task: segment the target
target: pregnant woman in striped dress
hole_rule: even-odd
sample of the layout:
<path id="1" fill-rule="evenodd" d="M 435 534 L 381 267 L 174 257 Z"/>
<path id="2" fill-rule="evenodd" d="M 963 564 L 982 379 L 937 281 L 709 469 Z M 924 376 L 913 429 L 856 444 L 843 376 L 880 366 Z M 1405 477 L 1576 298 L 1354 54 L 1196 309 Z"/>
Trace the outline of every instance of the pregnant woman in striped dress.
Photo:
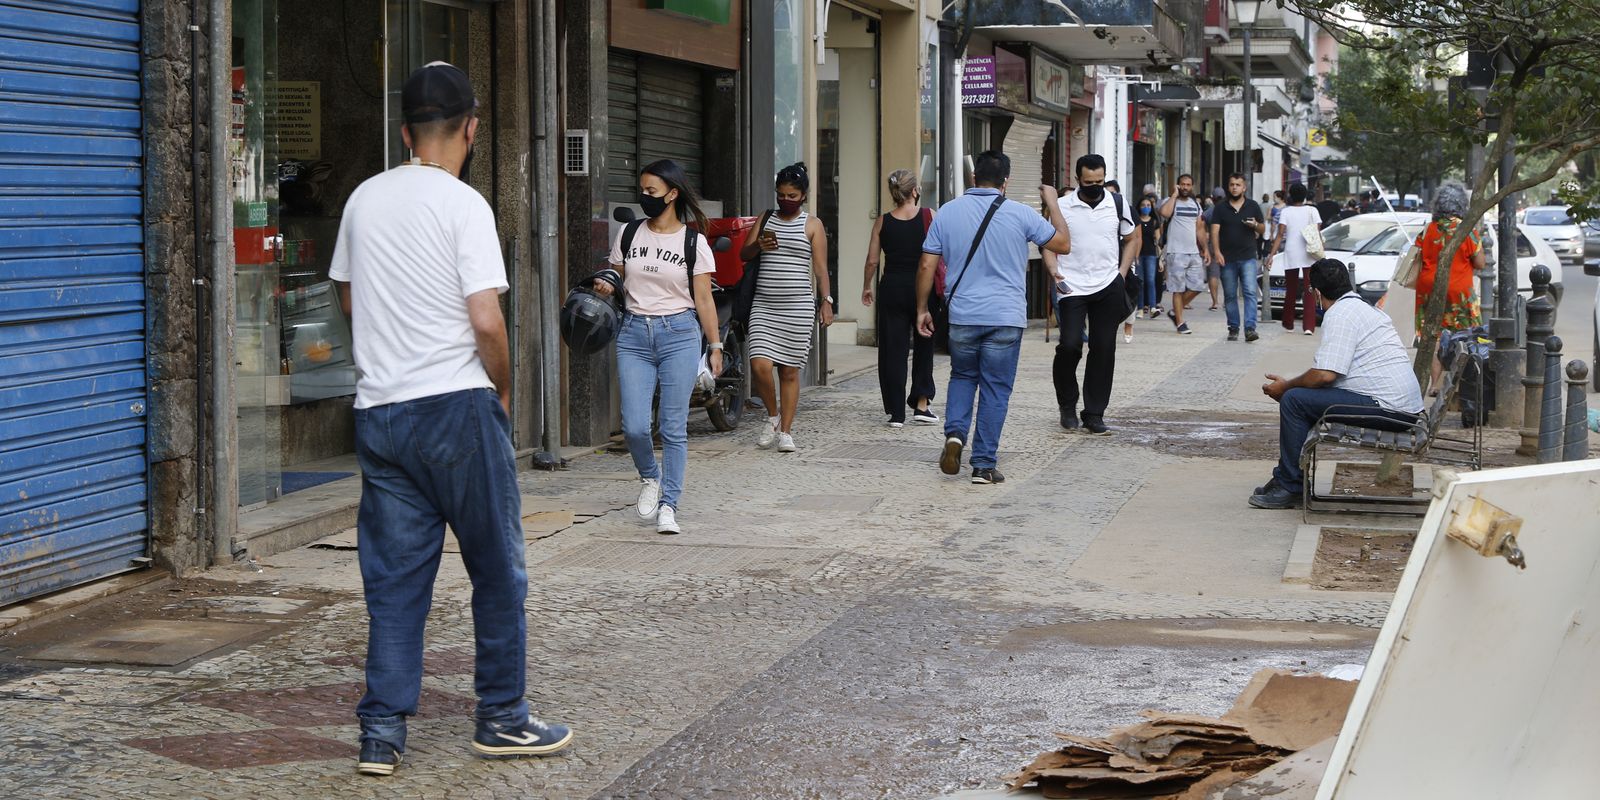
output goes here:
<path id="1" fill-rule="evenodd" d="M 822 326 L 831 325 L 833 312 L 827 265 L 827 242 L 823 224 L 803 211 L 810 180 L 802 162 L 783 168 L 776 177 L 777 210 L 768 218 L 766 226 L 744 246 L 742 256 L 747 260 L 760 256 L 760 263 L 748 328 L 748 345 L 754 389 L 768 411 L 767 425 L 762 426 L 757 443 L 762 450 L 776 446 L 779 452 L 796 452 L 791 430 L 800 393 L 800 372 L 809 354 L 818 305 L 813 289 L 813 273 L 823 299 L 820 309 Z M 773 378 L 774 366 L 779 376 L 775 386 Z"/>

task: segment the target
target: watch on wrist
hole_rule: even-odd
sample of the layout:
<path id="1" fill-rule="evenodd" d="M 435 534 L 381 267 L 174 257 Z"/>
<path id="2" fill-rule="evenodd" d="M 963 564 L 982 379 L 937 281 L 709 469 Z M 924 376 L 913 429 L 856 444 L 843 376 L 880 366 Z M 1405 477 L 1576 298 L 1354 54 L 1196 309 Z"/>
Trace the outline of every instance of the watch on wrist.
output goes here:
<path id="1" fill-rule="evenodd" d="M 825 295 L 823 299 L 826 303 L 832 304 L 835 303 L 835 299 L 830 295 Z"/>

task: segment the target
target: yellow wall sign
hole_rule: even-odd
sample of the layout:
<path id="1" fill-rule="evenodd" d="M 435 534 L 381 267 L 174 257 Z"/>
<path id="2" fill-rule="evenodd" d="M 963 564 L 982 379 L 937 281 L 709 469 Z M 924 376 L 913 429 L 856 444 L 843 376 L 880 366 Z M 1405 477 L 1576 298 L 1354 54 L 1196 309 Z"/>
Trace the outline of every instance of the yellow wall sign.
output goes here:
<path id="1" fill-rule="evenodd" d="M 1308 146 L 1319 147 L 1328 145 L 1328 137 L 1325 129 L 1317 128 L 1310 128 L 1307 132 L 1307 142 Z"/>

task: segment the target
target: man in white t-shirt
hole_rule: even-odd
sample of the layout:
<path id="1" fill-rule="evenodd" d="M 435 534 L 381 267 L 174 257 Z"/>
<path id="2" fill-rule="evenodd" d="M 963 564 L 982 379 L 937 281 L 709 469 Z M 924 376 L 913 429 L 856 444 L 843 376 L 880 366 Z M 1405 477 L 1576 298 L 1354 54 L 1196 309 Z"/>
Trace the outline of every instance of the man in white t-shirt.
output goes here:
<path id="1" fill-rule="evenodd" d="M 465 173 L 478 125 L 471 82 L 459 68 L 437 61 L 414 72 L 402 87 L 403 139 L 415 158 L 360 184 L 346 204 L 330 271 L 351 320 L 358 377 L 355 407 L 357 450 L 363 481 L 358 521 L 359 559 L 369 617 L 365 694 L 356 708 L 362 732 L 358 771 L 370 775 L 392 775 L 405 750 L 406 718 L 416 714 L 423 672 L 423 634 L 447 525 L 454 531 L 471 582 L 476 650 L 477 727 L 472 746 L 485 755 L 516 756 L 553 753 L 570 743 L 571 730 L 530 717 L 525 697 L 526 633 L 524 606 L 527 591 L 520 498 L 508 415 L 511 391 L 508 340 L 498 296 L 509 288 L 493 214 L 485 199 L 457 176 Z"/>
<path id="2" fill-rule="evenodd" d="M 1120 195 L 1106 189 L 1104 157 L 1088 153 L 1076 161 L 1077 190 L 1057 200 L 1073 243 L 1072 252 L 1061 257 L 1047 251 L 1043 254 L 1044 269 L 1056 279 L 1057 304 L 1061 333 L 1053 364 L 1053 376 L 1062 427 L 1069 431 L 1082 430 L 1095 435 L 1108 435 L 1104 414 L 1110 398 L 1114 374 L 1117 326 L 1132 313 L 1124 282 L 1140 247 L 1140 237 Z M 1077 406 L 1081 389 L 1075 372 L 1083 355 L 1086 322 L 1089 352 L 1082 388 L 1083 408 L 1080 416 Z"/>

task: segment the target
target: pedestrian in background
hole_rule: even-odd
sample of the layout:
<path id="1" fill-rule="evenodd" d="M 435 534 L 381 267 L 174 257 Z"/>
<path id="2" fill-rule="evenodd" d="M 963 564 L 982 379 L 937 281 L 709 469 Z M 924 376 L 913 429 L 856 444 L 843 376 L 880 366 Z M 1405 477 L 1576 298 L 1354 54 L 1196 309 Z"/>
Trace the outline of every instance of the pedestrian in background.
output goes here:
<path id="1" fill-rule="evenodd" d="M 1227 182 L 1227 197 L 1213 209 L 1210 228 L 1214 262 L 1222 264 L 1221 277 L 1228 328 L 1227 341 L 1237 341 L 1242 322 L 1246 341 L 1253 342 L 1260 338 L 1257 331 L 1259 262 L 1256 257 L 1258 240 L 1265 228 L 1264 213 L 1256 202 L 1245 196 L 1247 178 L 1241 173 L 1232 173 Z"/>
<path id="2" fill-rule="evenodd" d="M 928 232 L 918 274 L 918 325 L 923 336 L 933 335 L 933 319 L 927 307 L 939 261 L 944 257 L 951 273 L 945 298 L 948 310 L 951 371 L 946 400 L 945 441 L 939 465 L 943 474 L 954 475 L 960 471 L 962 453 L 971 433 L 972 483 L 997 485 L 1005 479 L 997 468 L 998 445 L 1006 418 L 1027 318 L 1028 242 L 1063 255 L 1071 251 L 1070 238 L 1052 186 L 1039 187 L 1048 221 L 1027 205 L 1004 198 L 1010 174 L 1010 159 L 1002 152 L 990 150 L 974 158 L 974 188 L 943 206 Z"/>
<path id="3" fill-rule="evenodd" d="M 658 534 L 676 534 L 682 531 L 676 519 L 687 463 L 687 420 L 704 340 L 709 348 L 709 365 L 714 376 L 722 371 L 722 345 L 712 290 L 715 256 L 704 234 L 708 222 L 681 166 L 670 160 L 660 160 L 647 165 L 640 174 L 638 202 L 648 219 L 620 230 L 609 255 L 612 267 L 622 277 L 625 313 L 616 340 L 623 433 L 642 485 L 635 509 L 640 518 L 655 521 Z M 663 444 L 660 464 L 654 453 L 653 422 Z M 598 280 L 594 286 L 603 295 L 611 294 L 612 285 Z"/>
<path id="4" fill-rule="evenodd" d="M 775 182 L 777 211 L 769 217 L 766 226 L 742 248 L 741 256 L 746 260 L 761 258 L 747 330 L 753 386 L 769 416 L 758 436 L 757 447 L 791 454 L 798 449 L 791 433 L 800 393 L 800 373 L 809 355 L 815 326 L 819 318 L 824 328 L 832 324 L 834 313 L 827 264 L 827 240 L 823 224 L 804 210 L 810 183 L 805 165 L 797 162 L 778 171 Z M 822 294 L 820 307 L 813 286 Z"/>
<path id="5" fill-rule="evenodd" d="M 1207 284 L 1211 299 L 1210 311 L 1216 311 L 1220 308 L 1221 286 L 1221 263 L 1212 257 L 1216 246 L 1213 240 L 1210 249 L 1202 251 L 1206 261 L 1206 272 Z M 1225 194 L 1223 187 L 1214 187 L 1203 211 L 1203 221 L 1207 231 L 1211 230 L 1212 218 L 1218 206 L 1224 202 Z"/>
<path id="6" fill-rule="evenodd" d="M 865 307 L 877 307 L 878 373 L 883 405 L 889 427 L 903 428 L 908 407 L 916 424 L 931 425 L 941 421 L 929 406 L 936 393 L 933 375 L 933 338 L 916 334 L 916 278 L 926 235 L 935 215 L 932 209 L 920 207 L 921 189 L 914 172 L 900 168 L 889 175 L 888 188 L 895 207 L 875 220 L 866 259 L 862 301 Z M 911 390 L 907 395 L 907 355 L 911 356 Z M 881 279 L 878 274 L 880 251 L 884 260 Z"/>
<path id="7" fill-rule="evenodd" d="M 1482 325 L 1482 314 L 1475 273 L 1485 267 L 1486 255 L 1476 230 L 1470 232 L 1465 242 L 1446 260 L 1442 249 L 1461 224 L 1469 205 L 1469 192 L 1463 183 L 1451 180 L 1442 183 L 1435 191 L 1432 203 L 1432 219 L 1413 243 L 1419 248 L 1420 266 L 1416 283 L 1415 328 L 1419 337 L 1426 335 L 1431 326 L 1426 318 L 1425 308 L 1441 263 L 1445 265 L 1447 290 L 1444 312 L 1438 323 L 1439 342 L 1444 342 L 1443 333 L 1464 331 Z M 1438 352 L 1433 359 L 1430 394 L 1437 388 L 1442 367 Z"/>
<path id="8" fill-rule="evenodd" d="M 1159 253 L 1161 226 L 1160 220 L 1156 213 L 1157 200 L 1151 195 L 1146 195 L 1140 202 L 1136 222 L 1140 231 L 1141 243 L 1138 266 L 1141 283 L 1141 311 L 1146 318 L 1154 319 L 1160 315 L 1158 275 L 1160 258 Z"/>
<path id="9" fill-rule="evenodd" d="M 1203 208 L 1194 196 L 1194 184 L 1192 176 L 1185 174 L 1179 177 L 1173 193 L 1159 205 L 1159 214 L 1166 224 L 1163 238 L 1167 273 L 1166 286 L 1172 297 L 1172 309 L 1166 313 L 1179 335 L 1193 333 L 1183 318 L 1188 304 L 1206 288 L 1205 259 L 1203 253 L 1209 251 L 1208 236 L 1202 217 Z"/>
<path id="10" fill-rule="evenodd" d="M 1279 214 L 1279 232 L 1266 263 L 1270 271 L 1273 260 L 1282 252 L 1285 261 L 1285 291 L 1281 319 L 1285 330 L 1293 331 L 1297 303 L 1301 305 L 1302 328 L 1305 335 L 1312 335 L 1316 327 L 1317 309 L 1314 291 L 1304 272 L 1316 260 L 1308 254 L 1304 230 L 1309 226 L 1320 226 L 1322 219 L 1317 209 L 1307 204 L 1308 192 L 1304 184 L 1296 182 L 1290 186 L 1288 204 Z"/>
<path id="11" fill-rule="evenodd" d="M 407 718 L 416 714 L 422 686 L 424 631 L 448 525 L 454 532 L 472 588 L 477 704 L 474 750 L 493 756 L 543 755 L 566 748 L 573 737 L 568 727 L 531 718 L 525 697 L 527 585 L 521 499 L 510 427 L 511 377 L 508 340 L 499 295 L 509 289 L 493 212 L 485 199 L 460 178 L 479 128 L 472 86 L 463 70 L 436 61 L 416 70 L 403 82 L 401 139 L 415 158 L 361 183 L 345 205 L 329 272 L 351 321 L 358 374 L 354 415 L 362 488 L 357 524 L 358 556 L 369 620 L 365 692 L 357 706 L 361 742 L 357 771 L 369 775 L 392 775 L 406 749 Z"/>
<path id="12" fill-rule="evenodd" d="M 1071 253 L 1058 257 L 1047 250 L 1042 255 L 1044 269 L 1057 281 L 1061 333 L 1053 363 L 1053 378 L 1062 428 L 1072 432 L 1081 430 L 1094 435 L 1107 435 L 1110 431 L 1104 420 L 1114 378 L 1117 323 L 1131 315 L 1125 278 L 1140 250 L 1140 237 L 1120 195 L 1106 190 L 1104 157 L 1088 153 L 1077 160 L 1075 167 L 1078 189 L 1056 201 L 1073 245 Z M 1080 387 L 1075 370 L 1083 356 L 1086 327 L 1089 352 L 1081 392 L 1083 408 L 1079 414 Z"/>

